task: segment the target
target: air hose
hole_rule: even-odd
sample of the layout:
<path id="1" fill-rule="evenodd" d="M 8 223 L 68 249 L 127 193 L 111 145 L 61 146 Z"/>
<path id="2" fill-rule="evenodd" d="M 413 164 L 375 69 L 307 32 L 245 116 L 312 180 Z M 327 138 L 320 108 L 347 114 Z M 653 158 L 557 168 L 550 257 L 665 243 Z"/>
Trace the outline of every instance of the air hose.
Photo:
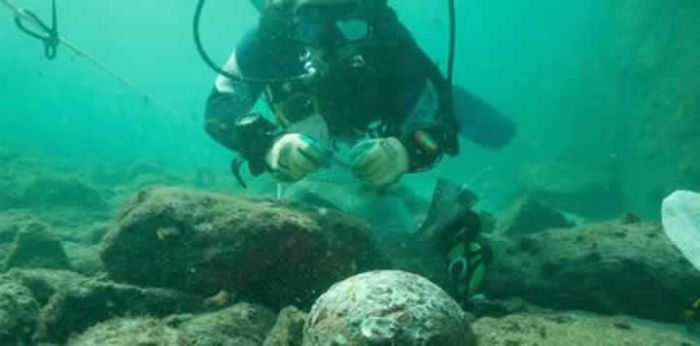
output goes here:
<path id="1" fill-rule="evenodd" d="M 448 0 L 449 26 L 449 47 L 448 56 L 447 75 L 449 104 L 451 108 L 451 112 L 454 113 L 454 108 L 452 100 L 453 96 L 454 80 L 454 68 L 456 52 L 456 21 L 455 4 L 455 0 Z"/>
<path id="2" fill-rule="evenodd" d="M 193 21 L 193 35 L 197 51 L 204 62 L 214 71 L 232 80 L 250 83 L 266 84 L 271 83 L 281 83 L 302 80 L 309 77 L 308 73 L 297 76 L 282 78 L 262 79 L 245 77 L 239 74 L 236 74 L 226 71 L 216 63 L 213 60 L 207 53 L 201 41 L 200 28 L 201 17 L 206 0 L 198 0 L 195 11 Z M 448 91 L 448 95 L 452 95 L 452 90 L 454 69 L 456 37 L 455 0 L 448 0 L 450 29 L 449 30 L 449 56 L 447 69 Z M 254 5 L 261 11 L 260 3 L 253 1 Z"/>
<path id="3" fill-rule="evenodd" d="M 310 73 L 305 73 L 301 75 L 281 78 L 250 78 L 237 74 L 226 71 L 221 67 L 215 63 L 207 53 L 202 44 L 200 32 L 200 23 L 201 17 L 206 0 L 198 0 L 193 19 L 193 34 L 196 48 L 200 56 L 207 65 L 214 71 L 232 80 L 256 84 L 272 84 L 303 80 L 309 77 Z"/>

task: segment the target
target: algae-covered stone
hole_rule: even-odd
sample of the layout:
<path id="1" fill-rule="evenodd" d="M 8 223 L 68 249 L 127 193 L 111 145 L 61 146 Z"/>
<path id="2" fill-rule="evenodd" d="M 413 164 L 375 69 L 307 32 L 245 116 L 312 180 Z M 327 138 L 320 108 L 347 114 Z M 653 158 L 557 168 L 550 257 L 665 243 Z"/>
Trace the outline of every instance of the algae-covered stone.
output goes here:
<path id="1" fill-rule="evenodd" d="M 614 217 L 623 211 L 622 200 L 619 183 L 614 175 L 598 166 L 590 166 L 574 161 L 554 161 L 549 162 L 527 165 L 520 174 L 520 186 L 529 196 L 557 209 L 598 220 Z"/>
<path id="2" fill-rule="evenodd" d="M 177 313 L 201 311 L 205 307 L 203 298 L 167 289 L 144 288 L 101 281 L 83 276 L 73 272 L 43 269 L 14 269 L 0 276 L 0 296 L 12 298 L 11 304 L 1 306 L 9 306 L 13 309 L 24 306 L 16 301 L 32 301 L 33 315 L 30 321 L 31 328 L 26 328 L 25 334 L 33 334 L 36 341 L 61 344 L 71 335 L 82 332 L 96 324 L 116 317 L 142 316 L 162 317 Z M 22 319 L 23 312 L 4 309 L 13 312 L 9 315 L 16 319 Z M 2 322 L 10 320 L 0 318 L 0 327 L 4 327 Z"/>
<path id="3" fill-rule="evenodd" d="M 166 325 L 158 320 L 146 318 L 134 318 L 132 319 L 116 319 L 101 323 L 91 328 L 81 335 L 71 339 L 67 344 L 69 346 L 134 346 L 138 345 L 159 346 L 190 346 L 183 334 L 179 331 Z"/>
<path id="4" fill-rule="evenodd" d="M 99 257 L 99 252 L 100 248 L 99 245 L 93 245 L 87 246 L 82 244 L 69 242 L 64 242 L 66 254 L 70 261 L 72 269 L 77 272 L 84 275 L 93 276 L 102 271 L 102 263 Z"/>
<path id="5" fill-rule="evenodd" d="M 525 345 L 555 346 L 566 345 L 586 345 L 607 346 L 630 345 L 660 346 L 699 345 L 697 342 L 665 326 L 646 323 L 642 324 L 637 320 L 622 318 L 603 317 L 566 313 L 526 313 L 512 315 L 501 318 L 483 318 L 473 323 L 473 329 L 479 341 L 479 345 L 498 346 Z"/>
<path id="6" fill-rule="evenodd" d="M 51 233 L 50 229 L 47 225 L 40 222 L 33 222 L 26 225 L 16 234 L 14 242 L 11 248 L 4 265 L 5 271 L 14 268 L 35 268 L 66 269 L 70 269 L 70 263 L 65 253 L 61 243 L 55 235 Z"/>
<path id="7" fill-rule="evenodd" d="M 41 306 L 45 305 L 54 294 L 60 291 L 65 291 L 73 287 L 83 287 L 91 280 L 86 277 L 71 271 L 42 269 L 13 269 L 0 277 L 1 278 L 17 283 L 29 289 L 34 297 Z"/>
<path id="8" fill-rule="evenodd" d="M 277 318 L 277 321 L 265 340 L 262 346 L 302 346 L 304 325 L 308 314 L 295 308 L 290 306 L 281 310 Z"/>
<path id="9" fill-rule="evenodd" d="M 125 207 L 119 217 L 117 228 L 108 234 L 103 241 L 101 256 L 106 270 L 113 279 L 143 286 L 170 287 L 208 296 L 224 290 L 230 292 L 247 301 L 261 302 L 274 308 L 280 308 L 290 304 L 310 304 L 316 296 L 335 282 L 356 272 L 358 265 L 369 253 L 371 239 L 366 224 L 337 212 L 315 209 L 305 209 L 272 201 L 251 199 L 242 197 L 197 192 L 173 188 L 155 188 L 138 192 Z"/>
<path id="10" fill-rule="evenodd" d="M 0 214 L 0 243 L 12 243 L 15 239 L 17 233 L 28 225 L 40 222 L 38 218 L 31 214 L 20 212 L 15 212 L 5 211 Z"/>
<path id="11" fill-rule="evenodd" d="M 117 317 L 136 316 L 142 316 L 163 317 L 171 314 L 201 310 L 204 306 L 202 298 L 167 289 L 142 288 L 133 286 L 88 280 L 84 280 L 78 285 L 72 285 L 56 292 L 50 298 L 47 303 L 41 310 L 37 331 L 37 339 L 41 341 L 56 342 L 64 342 L 70 335 L 82 332 L 94 324 Z"/>
<path id="12" fill-rule="evenodd" d="M 336 284 L 320 297 L 313 306 L 305 325 L 303 342 L 303 346 L 349 345 L 392 345 L 415 346 L 423 345 L 464 346 L 475 345 L 470 329 L 468 316 L 454 300 L 443 290 L 426 279 L 414 274 L 400 271 L 375 271 L 357 275 Z"/>
<path id="13" fill-rule="evenodd" d="M 571 229 L 552 230 L 524 236 L 508 238 L 490 238 L 489 244 L 493 252 L 493 260 L 488 268 L 484 285 L 485 293 L 496 298 L 520 297 L 542 306 L 557 309 L 577 309 L 608 313 L 626 313 L 657 320 L 678 320 L 682 311 L 697 298 L 700 287 L 700 273 L 695 270 L 665 236 L 659 225 L 645 224 L 625 224 L 614 222 L 608 223 L 587 225 Z"/>
<path id="14" fill-rule="evenodd" d="M 177 326 L 192 346 L 213 346 L 226 345 L 249 346 L 260 346 L 275 322 L 275 314 L 270 310 L 261 306 L 245 303 L 241 303 L 218 311 L 197 316 Z"/>
<path id="15" fill-rule="evenodd" d="M 23 192 L 23 204 L 36 207 L 47 206 L 64 206 L 83 207 L 89 210 L 102 209 L 108 206 L 98 190 L 76 177 L 59 177 L 41 176 L 32 180 L 25 188 Z"/>
<path id="16" fill-rule="evenodd" d="M 520 200 L 500 218 L 495 229 L 495 233 L 513 235 L 520 235 L 542 231 L 555 228 L 569 228 L 574 224 L 567 220 L 563 214 L 556 210 L 547 206 L 535 199 L 526 197 Z"/>
<path id="17" fill-rule="evenodd" d="M 31 291 L 25 287 L 0 277 L 0 345 L 24 345 L 28 344 L 35 327 L 36 322 L 39 311 L 39 305 L 33 296 Z"/>

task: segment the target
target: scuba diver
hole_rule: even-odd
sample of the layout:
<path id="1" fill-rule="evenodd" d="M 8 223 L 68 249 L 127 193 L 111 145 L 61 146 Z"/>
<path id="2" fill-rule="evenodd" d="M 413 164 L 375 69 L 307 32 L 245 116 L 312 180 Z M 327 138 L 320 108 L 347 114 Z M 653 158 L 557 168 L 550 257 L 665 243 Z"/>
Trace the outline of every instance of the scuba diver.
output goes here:
<path id="1" fill-rule="evenodd" d="M 476 298 L 481 288 L 486 268 L 492 257 L 491 247 L 485 246 L 480 238 L 482 227 L 481 217 L 474 211 L 474 207 L 478 201 L 478 196 L 465 187 L 447 179 L 437 179 L 430 206 L 424 222 L 416 233 L 419 241 L 427 243 L 435 251 L 443 256 L 447 269 L 447 277 L 449 281 L 446 288 L 463 307 L 470 310 L 475 307 Z"/>
<path id="2" fill-rule="evenodd" d="M 424 171 L 433 167 L 445 155 L 458 155 L 460 135 L 488 149 L 500 149 L 510 142 L 516 132 L 515 123 L 463 88 L 454 87 L 417 43 L 385 0 L 262 0 L 253 2 L 262 14 L 258 25 L 242 38 L 218 76 L 206 106 L 206 132 L 218 142 L 240 155 L 232 167 L 241 185 L 239 171 L 243 161 L 254 176 L 267 172 L 280 182 L 296 182 L 331 163 L 341 163 L 369 188 L 384 189 L 399 181 L 404 174 Z M 481 249 L 475 241 L 478 230 L 469 207 L 462 212 L 436 215 L 431 218 L 440 221 L 433 227 L 424 225 L 425 240 L 434 242 L 443 253 L 452 276 L 462 281 L 458 290 L 463 295 L 473 294 L 479 284 L 472 284 L 472 277 L 484 274 Z M 262 94 L 273 114 L 269 116 L 252 111 Z M 349 147 L 349 160 L 339 160 L 336 149 L 340 143 Z M 201 53 L 201 44 L 195 35 Z"/>
<path id="3" fill-rule="evenodd" d="M 258 26 L 243 37 L 216 80 L 206 108 L 206 130 L 216 141 L 241 155 L 234 171 L 240 169 L 240 162 L 246 161 L 252 176 L 267 172 L 281 182 L 298 181 L 327 164 L 334 156 L 333 146 L 340 141 L 352 146 L 347 164 L 356 177 L 372 187 L 384 187 L 396 182 L 405 174 L 427 170 L 436 164 L 444 154 L 457 155 L 459 151 L 459 132 L 485 147 L 497 149 L 508 143 L 515 133 L 515 126 L 511 121 L 463 89 L 455 88 L 453 96 L 448 82 L 439 69 L 421 49 L 384 0 L 268 0 L 255 2 L 262 14 Z M 251 111 L 262 93 L 273 111 L 274 120 Z M 303 130 L 311 122 L 324 131 L 314 131 L 314 136 Z"/>

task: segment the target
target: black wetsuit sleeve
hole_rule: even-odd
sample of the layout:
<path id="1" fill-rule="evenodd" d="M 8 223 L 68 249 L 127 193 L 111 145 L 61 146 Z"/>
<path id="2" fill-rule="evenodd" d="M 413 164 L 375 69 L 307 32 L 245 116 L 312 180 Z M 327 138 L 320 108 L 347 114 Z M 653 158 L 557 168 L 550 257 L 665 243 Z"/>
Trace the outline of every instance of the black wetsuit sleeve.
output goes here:
<path id="1" fill-rule="evenodd" d="M 227 148 L 236 152 L 248 162 L 251 173 L 256 174 L 262 173 L 266 167 L 264 160 L 266 153 L 272 145 L 274 125 L 259 117 L 253 124 L 250 120 L 243 121 L 243 119 L 250 119 L 250 113 L 262 92 L 264 85 L 230 79 L 220 74 L 216 79 L 215 86 L 206 102 L 205 121 L 205 130 L 215 140 Z M 250 48 L 254 39 L 254 34 L 248 34 L 243 39 L 229 59 L 224 69 L 228 72 L 236 75 L 247 76 L 252 68 L 245 66 L 249 61 L 255 61 L 253 52 Z"/>
<path id="2" fill-rule="evenodd" d="M 251 129 L 247 124 L 243 124 L 241 119 L 248 116 L 260 93 L 260 88 L 240 82 L 232 82 L 235 88 L 224 91 L 219 90 L 215 87 L 207 100 L 205 126 L 207 133 L 219 143 L 228 148 L 238 153 L 243 159 L 247 160 L 252 174 L 261 174 L 265 169 L 264 157 L 267 151 L 271 147 L 273 139 L 272 131 L 260 131 L 260 129 Z M 271 123 L 265 129 L 273 128 Z M 261 122 L 267 120 L 260 118 Z"/>
<path id="3" fill-rule="evenodd" d="M 453 120 L 449 107 L 445 106 L 449 103 L 447 81 L 440 70 L 420 47 L 410 33 L 401 23 L 396 23 L 399 27 L 399 46 L 402 54 L 396 55 L 402 60 L 398 65 L 401 69 L 397 76 L 397 88 L 401 89 L 398 123 L 400 130 L 399 138 L 406 148 L 410 159 L 410 172 L 416 172 L 431 168 L 444 154 L 455 155 L 459 152 L 458 129 L 457 122 Z"/>

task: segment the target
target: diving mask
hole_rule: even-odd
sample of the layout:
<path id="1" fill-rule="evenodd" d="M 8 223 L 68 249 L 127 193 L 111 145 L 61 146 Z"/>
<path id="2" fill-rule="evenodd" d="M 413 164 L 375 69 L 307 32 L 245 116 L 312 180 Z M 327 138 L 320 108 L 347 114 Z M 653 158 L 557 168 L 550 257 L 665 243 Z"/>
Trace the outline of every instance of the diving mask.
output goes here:
<path id="1" fill-rule="evenodd" d="M 305 45 L 313 47 L 321 47 L 336 43 L 358 42 L 369 38 L 371 29 L 370 24 L 357 4 L 347 4 L 345 5 L 325 6 L 309 5 L 301 7 L 296 11 L 294 21 L 293 36 L 295 40 Z"/>

